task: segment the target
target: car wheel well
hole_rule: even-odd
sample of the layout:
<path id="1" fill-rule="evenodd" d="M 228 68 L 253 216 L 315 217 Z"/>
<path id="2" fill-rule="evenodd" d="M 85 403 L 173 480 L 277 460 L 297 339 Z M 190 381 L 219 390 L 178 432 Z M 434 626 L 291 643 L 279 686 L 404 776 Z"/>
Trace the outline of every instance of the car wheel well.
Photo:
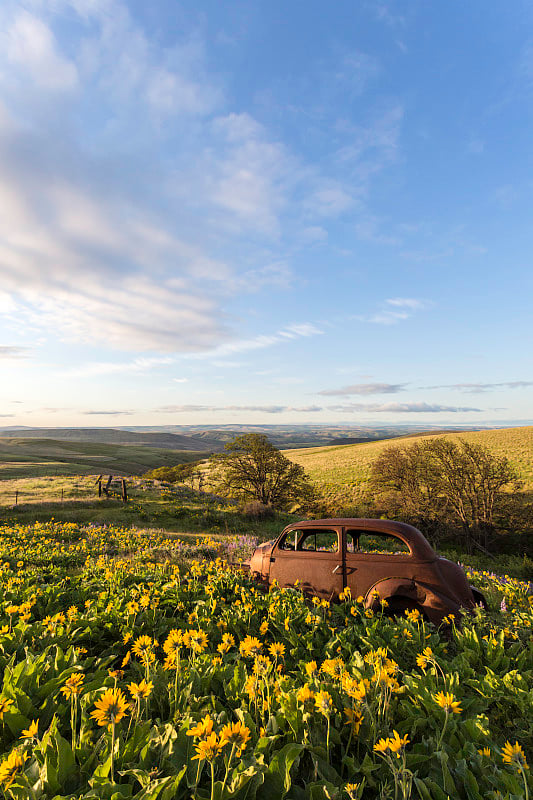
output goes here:
<path id="1" fill-rule="evenodd" d="M 386 616 L 404 616 L 406 611 L 412 611 L 416 609 L 427 622 L 428 618 L 422 606 L 411 598 L 403 595 L 392 595 L 391 597 L 385 598 L 388 605 L 385 609 Z"/>
<path id="2" fill-rule="evenodd" d="M 485 610 L 489 609 L 488 603 L 485 597 L 481 591 L 475 587 L 471 586 L 470 587 L 476 605 L 481 605 Z"/>

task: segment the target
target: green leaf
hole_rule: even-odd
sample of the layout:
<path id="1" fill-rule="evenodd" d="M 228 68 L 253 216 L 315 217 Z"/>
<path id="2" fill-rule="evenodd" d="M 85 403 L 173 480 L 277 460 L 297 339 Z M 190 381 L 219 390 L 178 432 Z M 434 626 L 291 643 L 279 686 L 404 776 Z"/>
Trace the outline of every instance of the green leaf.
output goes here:
<path id="1" fill-rule="evenodd" d="M 285 797 L 291 786 L 290 770 L 294 763 L 300 756 L 306 745 L 295 743 L 289 743 L 276 753 L 272 760 L 264 777 L 264 784 L 258 789 L 257 796 L 258 800 L 270 800 L 275 797 L 280 800 Z"/>

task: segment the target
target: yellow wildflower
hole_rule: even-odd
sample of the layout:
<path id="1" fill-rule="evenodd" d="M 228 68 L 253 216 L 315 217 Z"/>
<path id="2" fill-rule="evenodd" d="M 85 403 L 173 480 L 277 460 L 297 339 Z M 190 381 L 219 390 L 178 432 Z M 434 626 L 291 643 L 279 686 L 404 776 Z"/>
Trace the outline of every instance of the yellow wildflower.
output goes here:
<path id="1" fill-rule="evenodd" d="M 223 727 L 220 736 L 220 747 L 221 747 L 228 743 L 236 746 L 236 753 L 238 757 L 240 757 L 248 742 L 251 736 L 250 730 L 240 722 L 237 722 L 232 724 L 228 724 Z"/>
<path id="2" fill-rule="evenodd" d="M 128 708 L 128 704 L 125 697 L 120 689 L 107 689 L 101 698 L 95 702 L 95 710 L 91 712 L 90 716 L 97 721 L 98 725 L 103 726 L 110 726 L 114 723 L 118 723 L 125 715 Z"/>
<path id="3" fill-rule="evenodd" d="M 529 769 L 526 758 L 521 746 L 516 740 L 514 746 L 507 740 L 502 749 L 502 758 L 505 763 L 514 764 L 520 769 Z"/>
<path id="4" fill-rule="evenodd" d="M 37 736 L 38 728 L 38 720 L 33 720 L 30 725 L 28 729 L 23 729 L 19 738 L 22 739 L 29 738 L 33 738 Z"/>
<path id="5" fill-rule="evenodd" d="M 186 734 L 186 735 L 190 736 L 199 737 L 206 737 L 211 734 L 213 727 L 213 722 L 212 718 L 208 715 L 206 715 L 203 720 L 196 724 L 196 726 L 190 727 Z"/>
<path id="6" fill-rule="evenodd" d="M 457 714 L 461 712 L 460 701 L 455 701 L 453 693 L 445 693 L 441 691 L 433 695 L 434 701 L 448 713 L 452 712 Z"/>
<path id="7" fill-rule="evenodd" d="M 83 689 L 84 674 L 80 673 L 72 673 L 67 680 L 61 690 L 67 699 L 80 695 Z"/>
<path id="8" fill-rule="evenodd" d="M 0 764 L 0 782 L 6 790 L 10 787 L 19 773 L 23 769 L 25 762 L 28 757 L 26 753 L 20 753 L 15 750 L 11 752 L 7 758 Z"/>

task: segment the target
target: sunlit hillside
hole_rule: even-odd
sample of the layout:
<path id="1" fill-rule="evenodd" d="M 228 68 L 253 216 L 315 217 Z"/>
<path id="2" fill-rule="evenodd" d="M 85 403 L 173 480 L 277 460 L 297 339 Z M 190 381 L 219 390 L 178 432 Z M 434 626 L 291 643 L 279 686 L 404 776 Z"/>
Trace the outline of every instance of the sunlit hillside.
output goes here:
<path id="1" fill-rule="evenodd" d="M 427 437 L 418 436 L 360 444 L 284 451 L 286 456 L 303 467 L 324 496 L 329 499 L 337 498 L 345 504 L 357 498 L 368 477 L 371 464 L 384 448 L 392 446 L 408 446 Z M 455 440 L 460 438 L 483 445 L 498 455 L 506 456 L 515 466 L 525 489 L 533 489 L 533 427 L 511 428 L 440 435 Z"/>

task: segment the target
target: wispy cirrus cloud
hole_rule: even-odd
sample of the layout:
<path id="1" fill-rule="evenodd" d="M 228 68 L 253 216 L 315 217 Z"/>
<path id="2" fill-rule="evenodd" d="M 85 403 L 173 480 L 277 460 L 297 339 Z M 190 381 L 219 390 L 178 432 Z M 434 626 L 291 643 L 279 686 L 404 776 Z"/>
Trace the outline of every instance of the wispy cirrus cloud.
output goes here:
<path id="1" fill-rule="evenodd" d="M 28 347 L 22 346 L 4 345 L 0 345 L 0 359 L 13 359 L 28 358 L 33 350 Z"/>
<path id="2" fill-rule="evenodd" d="M 145 373 L 162 366 L 167 366 L 174 363 L 174 359 L 170 357 L 140 357 L 128 362 L 94 362 L 84 364 L 62 373 L 71 377 L 91 377 L 107 375 Z"/>
<path id="3" fill-rule="evenodd" d="M 503 389 L 521 389 L 533 386 L 533 381 L 525 381 L 514 381 L 494 383 L 464 383 L 437 385 L 418 387 L 421 389 L 451 389 L 460 391 L 466 393 L 471 393 L 475 394 L 480 393 Z"/>
<path id="4" fill-rule="evenodd" d="M 81 414 L 91 416 L 129 416 L 133 415 L 138 412 L 131 410 L 87 410 L 81 412 Z"/>
<path id="5" fill-rule="evenodd" d="M 368 384 L 360 384 L 350 385 L 337 389 L 324 390 L 317 392 L 318 395 L 333 396 L 368 395 L 397 393 L 403 391 L 408 384 L 366 383 Z"/>
<path id="6" fill-rule="evenodd" d="M 234 412 L 254 412 L 270 414 L 280 414 L 285 412 L 312 413 L 323 411 L 322 407 L 316 406 L 312 406 L 296 407 L 284 405 L 222 405 L 181 404 L 183 405 L 173 405 L 163 406 L 153 410 L 159 413 L 168 413 L 172 414 L 177 413 Z"/>
<path id="7" fill-rule="evenodd" d="M 426 309 L 431 305 L 428 301 L 416 298 L 397 297 L 385 300 L 380 310 L 370 315 L 356 315 L 355 319 L 376 324 L 387 325 L 392 325 L 404 320 L 409 319 L 415 312 Z"/>
<path id="8" fill-rule="evenodd" d="M 399 403 L 392 402 L 383 404 L 363 404 L 355 403 L 343 405 L 329 406 L 327 410 L 342 412 L 398 413 L 440 413 L 479 412 L 483 409 L 468 407 L 463 407 L 449 406 L 437 404 L 429 404 L 425 402 Z"/>
<path id="9" fill-rule="evenodd" d="M 302 338 L 307 338 L 323 334 L 322 330 L 312 323 L 294 323 L 280 330 L 273 334 L 263 334 L 252 338 L 229 342 L 218 347 L 207 353 L 196 354 L 190 357 L 196 359 L 217 359 L 221 357 L 237 353 L 241 353 L 265 348 Z"/>

